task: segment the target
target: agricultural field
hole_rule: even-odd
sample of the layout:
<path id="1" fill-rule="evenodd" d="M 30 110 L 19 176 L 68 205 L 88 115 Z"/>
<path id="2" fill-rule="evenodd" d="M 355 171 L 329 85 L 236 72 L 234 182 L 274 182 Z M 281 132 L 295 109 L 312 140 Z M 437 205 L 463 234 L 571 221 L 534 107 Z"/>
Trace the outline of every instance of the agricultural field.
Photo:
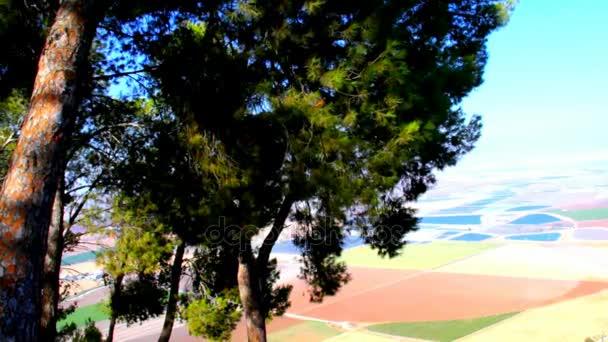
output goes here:
<path id="1" fill-rule="evenodd" d="M 299 267 L 298 250 L 287 238 L 278 243 L 274 253 L 282 273 L 281 281 L 292 284 L 291 305 L 284 317 L 276 318 L 268 324 L 269 341 L 551 341 L 556 340 L 579 341 L 608 332 L 608 317 L 603 308 L 608 307 L 608 200 L 594 184 L 602 181 L 603 174 L 590 173 L 583 177 L 585 184 L 578 182 L 580 175 L 565 175 L 549 178 L 530 175 L 517 178 L 479 181 L 457 179 L 443 182 L 415 205 L 421 218 L 418 230 L 406 235 L 407 244 L 395 258 L 382 258 L 355 233 L 347 238 L 341 260 L 347 264 L 352 279 L 334 296 L 328 297 L 321 303 L 310 303 L 306 284 L 297 277 Z M 117 340 L 142 341 L 154 339 L 163 321 L 152 320 L 139 327 L 117 327 Z M 104 327 L 107 317 L 100 306 L 87 294 L 77 299 L 86 304 L 66 319 L 80 325 L 89 317 Z M 86 255 L 71 255 L 65 262 L 66 267 L 87 274 L 97 274 L 93 253 L 87 250 Z M 189 336 L 183 325 L 177 324 L 174 335 L 179 341 L 198 341 Z M 244 322 L 240 322 L 233 334 L 233 341 L 246 341 Z M 463 184 L 476 191 L 461 192 L 457 189 Z"/>

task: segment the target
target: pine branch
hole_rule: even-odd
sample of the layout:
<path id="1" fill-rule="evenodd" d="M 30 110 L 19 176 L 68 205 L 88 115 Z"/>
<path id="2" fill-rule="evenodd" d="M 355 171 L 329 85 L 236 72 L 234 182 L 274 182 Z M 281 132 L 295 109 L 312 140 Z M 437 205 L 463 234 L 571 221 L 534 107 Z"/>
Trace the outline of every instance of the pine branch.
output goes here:
<path id="1" fill-rule="evenodd" d="M 93 80 L 105 80 L 120 77 L 128 76 L 136 74 L 138 74 L 146 72 L 151 72 L 157 70 L 157 67 L 146 67 L 141 69 L 129 71 L 114 73 L 115 74 L 101 75 L 93 76 Z"/>

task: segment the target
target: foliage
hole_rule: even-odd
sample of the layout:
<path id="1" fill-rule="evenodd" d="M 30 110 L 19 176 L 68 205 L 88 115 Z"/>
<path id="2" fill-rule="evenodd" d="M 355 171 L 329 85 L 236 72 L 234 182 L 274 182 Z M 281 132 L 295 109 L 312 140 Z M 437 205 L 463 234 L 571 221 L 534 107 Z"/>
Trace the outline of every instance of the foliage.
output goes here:
<path id="1" fill-rule="evenodd" d="M 161 315 L 164 311 L 166 299 L 166 290 L 156 277 L 143 274 L 139 274 L 136 279 L 127 282 L 122 289 L 119 300 L 112 305 L 112 309 L 121 320 L 125 321 L 128 325 Z"/>
<path id="2" fill-rule="evenodd" d="M 354 219 L 367 243 L 381 254 L 394 258 L 404 245 L 404 235 L 417 227 L 416 213 L 409 205 L 435 183 L 434 171 L 456 164 L 460 157 L 470 151 L 480 136 L 481 122 L 477 115 L 468 120 L 460 107 L 461 100 L 482 82 L 482 72 L 487 59 L 485 45 L 488 34 L 504 23 L 506 3 L 489 0 L 461 0 L 434 2 L 373 1 L 284 3 L 272 2 L 217 3 L 208 16 L 187 16 L 155 41 L 133 42 L 148 59 L 149 67 L 154 66 L 150 82 L 158 87 L 156 94 L 171 109 L 180 130 L 177 146 L 190 146 L 186 154 L 202 178 L 188 178 L 191 192 L 199 186 L 208 191 L 193 193 L 189 202 L 204 208 L 205 223 L 222 222 L 233 229 L 220 230 L 220 239 L 247 245 L 263 227 L 273 226 L 270 233 L 279 235 L 291 207 L 295 241 L 302 251 L 301 277 L 311 286 L 311 299 L 317 301 L 335 293 L 349 279 L 345 264 L 339 260 L 346 221 Z M 277 239 L 267 238 L 254 262 L 260 283 L 264 314 L 270 314 L 273 273 L 268 251 Z M 172 154 L 156 149 L 154 158 L 145 162 L 162 170 L 156 158 L 170 159 L 174 177 L 192 172 L 173 163 Z M 226 260 L 227 269 L 235 271 L 234 260 L 241 257 L 242 249 Z M 140 183 L 142 189 L 168 183 L 165 177 L 151 184 Z M 182 156 L 182 149 L 174 147 L 174 154 Z"/>
<path id="3" fill-rule="evenodd" d="M 260 272 L 259 276 L 262 280 L 259 282 L 261 283 L 262 301 L 265 312 L 262 312 L 267 319 L 271 319 L 278 316 L 282 316 L 291 305 L 289 299 L 293 286 L 289 284 L 285 284 L 277 286 L 274 284 L 279 280 L 280 274 L 277 268 L 277 263 L 276 259 L 271 259 L 266 266 L 266 273 Z"/>
<path id="4" fill-rule="evenodd" d="M 84 329 L 79 329 L 74 323 L 64 326 L 58 334 L 58 340 L 61 341 L 84 342 L 103 342 L 102 334 L 99 330 L 95 325 L 93 321 L 89 320 L 85 324 Z"/>
<path id="5" fill-rule="evenodd" d="M 171 252 L 171 245 L 164 239 L 153 232 L 146 231 L 142 231 L 138 228 L 125 229 L 123 226 L 120 233 L 120 237 L 113 248 L 105 250 L 100 256 L 100 262 L 104 265 L 104 269 L 110 274 L 114 276 L 121 274 L 128 274 L 134 272 L 140 272 L 146 274 L 151 274 L 159 270 L 160 266 L 159 262 Z"/>
<path id="6" fill-rule="evenodd" d="M 195 336 L 202 336 L 208 339 L 216 341 L 226 341 L 230 339 L 231 333 L 240 319 L 241 315 L 239 308 L 238 292 L 234 290 L 225 292 L 223 295 L 211 299 L 205 298 L 197 299 L 189 303 L 183 311 L 182 316 L 187 322 L 187 326 L 191 334 Z"/>
<path id="7" fill-rule="evenodd" d="M 277 237 L 289 217 L 295 230 L 294 241 L 302 253 L 301 277 L 311 286 L 311 299 L 317 301 L 335 293 L 350 279 L 340 258 L 346 221 L 355 220 L 366 242 L 382 256 L 396 257 L 403 246 L 405 233 L 416 229 L 417 220 L 410 204 L 435 183 L 434 171 L 453 165 L 472 148 L 480 135 L 481 123 L 479 116 L 468 117 L 460 108 L 461 100 L 480 83 L 487 56 L 485 45 L 488 34 L 505 23 L 514 2 L 493 0 L 403 1 L 234 1 L 155 1 L 113 2 L 98 31 L 88 73 L 73 146 L 68 153 L 66 204 L 70 207 L 69 226 L 77 222 L 118 236 L 116 247 L 105 252 L 99 260 L 113 278 L 129 275 L 138 280 L 126 282 L 124 297 L 112 307 L 133 322 L 157 314 L 162 300 L 145 309 L 142 295 L 158 293 L 176 240 L 201 248 L 192 266 L 198 271 L 192 310 L 208 317 L 214 325 L 197 327 L 208 334 L 224 338 L 218 327 L 231 327 L 232 316 L 218 311 L 216 305 L 238 305 L 225 294 L 236 287 L 239 249 L 214 242 L 210 232 L 219 231 L 221 242 L 251 244 L 251 238 L 268 225 Z M 0 57 L 1 138 L 8 142 L 0 160 L 0 167 L 7 163 L 13 135 L 32 83 L 44 31 L 57 2 L 35 2 L 36 6 L 18 6 L 17 12 L 0 5 L 0 42 L 11 52 Z M 266 238 L 255 261 L 265 316 L 281 315 L 288 306 L 289 287 L 274 287 L 278 274 L 275 261 L 267 257 L 276 240 Z M 79 238 L 67 229 L 68 248 Z M 26 40 L 10 39 L 10 35 L 21 30 Z M 109 87 L 126 90 L 126 94 L 113 94 Z M 221 230 L 210 229 L 222 221 Z"/>
<path id="8" fill-rule="evenodd" d="M 207 294 L 213 296 L 221 294 L 232 289 L 237 285 L 236 273 L 238 267 L 237 260 L 235 255 L 237 251 L 226 243 L 222 244 L 218 241 L 210 247 L 202 246 L 196 249 L 193 256 L 190 264 L 190 268 L 192 272 L 192 286 L 195 292 L 201 294 Z"/>
<path id="9" fill-rule="evenodd" d="M 320 3 L 302 7 L 267 3 L 247 4 L 245 14 L 230 7 L 219 7 L 226 16 L 208 17 L 204 22 L 182 26 L 147 48 L 158 68 L 154 73 L 162 93 L 177 115 L 187 121 L 194 121 L 199 130 L 216 137 L 232 160 L 236 162 L 239 183 L 229 189 L 230 203 L 238 203 L 238 223 L 261 227 L 271 224 L 281 200 L 288 193 L 311 209 L 296 218 L 302 229 L 337 231 L 350 209 L 358 219 L 367 242 L 384 254 L 394 256 L 401 247 L 403 235 L 415 227 L 414 210 L 402 208 L 423 193 L 435 182 L 433 171 L 455 164 L 462 154 L 470 151 L 479 136 L 480 121 L 477 116 L 467 123 L 458 105 L 466 94 L 481 83 L 481 73 L 486 60 L 485 43 L 487 35 L 502 23 L 497 1 L 456 1 L 441 3 L 368 2 L 362 3 Z M 340 251 L 339 244 L 324 246 L 330 251 L 324 255 L 311 255 L 317 248 L 303 248 L 304 258 L 318 265 L 331 264 Z M 305 267 L 310 279 L 317 278 L 316 267 Z M 326 268 L 341 274 L 341 267 Z M 333 288 L 335 282 L 318 281 Z M 268 130 L 258 124 L 262 119 Z"/>
<path id="10" fill-rule="evenodd" d="M 226 298 L 234 302 L 240 310 L 240 299 L 238 295 L 238 286 L 236 277 L 238 268 L 237 249 L 226 244 L 214 244 L 210 246 L 200 246 L 195 252 L 191 261 L 190 269 L 192 273 L 192 292 L 190 296 L 197 299 L 202 298 L 212 302 L 218 298 Z M 263 314 L 269 319 L 283 315 L 290 305 L 289 298 L 292 286 L 288 285 L 274 286 L 280 275 L 277 269 L 276 259 L 272 259 L 265 267 L 266 275 L 262 277 L 263 296 L 262 300 L 267 311 Z"/>
<path id="11" fill-rule="evenodd" d="M 27 101 L 22 91 L 15 89 L 14 88 L 10 95 L 0 101 L 0 176 L 2 180 L 8 169 L 10 159 L 18 137 L 18 133 L 21 121 L 26 111 Z"/>
<path id="12" fill-rule="evenodd" d="M 147 207 L 136 210 L 129 209 L 129 198 L 115 198 L 115 203 L 112 213 L 112 227 L 118 238 L 113 248 L 105 249 L 98 257 L 98 262 L 104 266 L 105 271 L 113 277 L 132 273 L 153 274 L 159 270 L 162 262 L 167 260 L 172 253 L 173 244 L 164 233 L 164 226 L 147 213 L 154 208 Z"/>
<path id="13" fill-rule="evenodd" d="M 341 252 L 341 242 L 343 238 L 343 233 L 341 225 L 330 217 L 320 215 L 310 216 L 302 219 L 307 225 L 309 229 L 294 238 L 294 242 L 302 251 L 302 264 L 300 277 L 306 281 L 310 288 L 310 299 L 314 302 L 321 302 L 325 295 L 335 295 L 341 286 L 350 280 L 345 262 L 336 259 Z"/>
<path id="14" fill-rule="evenodd" d="M 64 325 L 58 330 L 56 338 L 59 342 L 68 341 L 69 341 L 76 332 L 78 328 L 77 325 L 73 322 Z"/>
<path id="15" fill-rule="evenodd" d="M 96 327 L 93 323 L 89 322 L 83 332 L 82 337 L 78 336 L 75 336 L 73 340 L 75 342 L 99 342 L 103 341 L 102 335 L 100 331 Z"/>
<path id="16" fill-rule="evenodd" d="M 54 0 L 50 1 L 36 0 L 27 2 L 15 1 L 9 1 L 5 4 L 0 3 L 0 42 L 4 52 L 0 57 L 0 101 L 11 95 L 15 89 L 23 90 L 27 97 L 32 89 L 40 55 L 47 30 L 58 6 L 59 2 Z"/>
<path id="17" fill-rule="evenodd" d="M 166 295 L 166 284 L 161 280 L 159 272 L 163 271 L 166 267 L 174 246 L 164 233 L 164 226 L 145 213 L 151 208 L 139 208 L 135 210 L 128 209 L 129 199 L 117 198 L 115 204 L 112 218 L 116 225 L 118 238 L 113 248 L 107 249 L 98 256 L 98 262 L 103 266 L 107 276 L 106 282 L 120 282 L 121 291 L 119 295 L 113 294 L 110 301 L 110 306 L 111 315 L 130 324 L 160 315 L 164 310 L 164 306 Z M 126 277 L 124 283 L 122 277 Z"/>
<path id="18" fill-rule="evenodd" d="M 66 321 L 69 322 L 68 318 L 76 311 L 77 307 L 76 303 L 73 303 L 69 305 L 63 305 L 62 307 L 58 307 L 56 314 L 56 322 Z M 62 301 L 68 297 L 69 290 L 71 284 L 65 284 L 63 281 L 60 285 L 61 292 L 60 295 L 60 301 Z M 63 329 L 69 326 L 69 325 L 76 324 L 72 321 L 69 323 L 64 325 Z"/>

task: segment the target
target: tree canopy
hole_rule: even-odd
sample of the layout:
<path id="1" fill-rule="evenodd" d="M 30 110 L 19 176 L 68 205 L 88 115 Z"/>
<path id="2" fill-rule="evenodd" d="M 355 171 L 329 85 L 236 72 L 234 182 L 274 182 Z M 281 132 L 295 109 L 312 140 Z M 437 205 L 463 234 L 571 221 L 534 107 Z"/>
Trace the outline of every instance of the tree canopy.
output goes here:
<path id="1" fill-rule="evenodd" d="M 103 264 L 113 282 L 112 311 L 130 322 L 156 315 L 166 305 L 166 318 L 161 340 L 167 340 L 178 312 L 188 320 L 192 333 L 225 340 L 243 311 L 250 340 L 265 340 L 265 320 L 288 310 L 290 286 L 276 286 L 279 274 L 271 253 L 281 234 L 289 233 L 301 253 L 301 278 L 308 282 L 312 302 L 334 294 L 349 280 L 347 266 L 339 261 L 343 238 L 353 229 L 382 256 L 394 257 L 405 244 L 404 236 L 417 227 L 416 211 L 410 207 L 435 181 L 434 172 L 454 164 L 473 148 L 481 133 L 481 117 L 462 112 L 461 100 L 482 83 L 483 70 L 487 61 L 486 42 L 489 34 L 505 23 L 513 4 L 507 0 L 269 1 L 122 1 L 92 2 L 72 0 L 64 3 L 34 1 L 29 7 L 16 2 L 0 7 L 0 40 L 11 52 L 0 57 L 0 166 L 13 175 L 2 190 L 9 191 L 36 138 L 31 127 L 22 138 L 17 128 L 22 117 L 44 117 L 44 97 L 38 96 L 45 86 L 58 86 L 57 93 L 63 94 L 50 121 L 43 121 L 52 139 L 37 145 L 49 147 L 32 184 L 48 184 L 31 193 L 42 213 L 21 227 L 33 252 L 44 240 L 49 218 L 56 179 L 43 178 L 43 174 L 61 175 L 66 181 L 66 203 L 75 205 L 69 220 L 72 225 L 91 195 L 81 189 L 96 189 L 95 200 L 109 203 L 118 238 L 116 246 L 104 254 Z M 46 70 L 37 69 L 38 56 L 54 61 L 54 44 L 61 41 L 61 24 L 81 37 L 70 46 L 79 58 L 60 60 L 72 73 L 61 74 L 59 83 L 44 79 Z M 135 304 L 151 291 L 166 291 L 149 315 L 132 313 L 148 310 Z M 179 284 L 186 268 L 193 271 L 193 286 L 180 298 Z M 9 169 L 8 157 L 19 135 L 15 160 L 21 160 Z M 27 39 L 13 39 L 16 31 L 22 31 Z M 28 111 L 24 103 L 34 93 Z M 37 256 L 27 267 L 36 269 Z M 90 223 L 107 223 L 100 217 Z M 80 16 L 83 22 L 68 20 Z"/>
<path id="2" fill-rule="evenodd" d="M 354 221 L 364 239 L 382 255 L 395 256 L 404 243 L 404 234 L 416 228 L 415 211 L 407 206 L 435 183 L 434 172 L 455 164 L 461 156 L 472 149 L 480 134 L 480 117 L 467 118 L 458 105 L 464 97 L 482 82 L 482 74 L 487 58 L 485 45 L 488 34 L 504 23 L 505 3 L 492 1 L 405 2 L 401 1 L 331 2 L 306 2 L 222 3 L 203 17 L 183 16 L 174 27 L 154 41 L 133 42 L 135 48 L 147 57 L 150 80 L 180 126 L 190 158 L 204 178 L 215 172 L 229 177 L 222 178 L 206 218 L 222 217 L 224 226 L 240 229 L 222 229 L 222 239 L 238 239 L 238 272 L 248 274 L 242 284 L 251 287 L 251 292 L 240 296 L 246 318 L 268 315 L 264 300 L 270 252 L 289 217 L 296 227 L 295 244 L 302 249 L 302 276 L 310 284 L 312 301 L 335 293 L 348 279 L 345 266 L 338 261 L 347 221 Z M 267 226 L 273 226 L 256 254 L 252 249 L 252 238 Z M 257 318 L 258 331 L 249 333 L 263 335 L 263 324 Z"/>

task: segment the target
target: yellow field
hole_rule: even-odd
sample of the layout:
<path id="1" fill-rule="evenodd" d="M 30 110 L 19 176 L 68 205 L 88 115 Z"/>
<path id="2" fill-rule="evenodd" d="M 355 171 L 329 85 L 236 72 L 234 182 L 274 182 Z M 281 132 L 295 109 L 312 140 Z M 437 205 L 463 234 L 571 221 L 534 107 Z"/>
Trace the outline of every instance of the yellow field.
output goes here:
<path id="1" fill-rule="evenodd" d="M 62 267 L 62 274 L 72 275 L 85 273 L 89 273 L 97 271 L 102 268 L 94 262 L 96 261 L 89 261 Z M 101 279 L 97 280 L 87 279 L 79 279 L 81 280 L 69 281 L 70 287 L 69 292 L 69 296 L 74 295 L 87 290 L 103 285 L 103 281 Z"/>
<path id="2" fill-rule="evenodd" d="M 586 337 L 608 334 L 608 290 L 596 294 L 539 308 L 526 311 L 511 318 L 458 340 L 464 342 L 485 342 L 490 341 L 494 342 L 531 341 L 550 341 L 554 342 L 563 341 L 584 341 Z"/>
<path id="3" fill-rule="evenodd" d="M 102 269 L 102 267 L 98 265 L 95 261 L 86 261 L 88 262 L 84 262 L 62 267 L 62 272 L 64 272 L 68 274 L 85 273 L 93 272 Z"/>
<path id="4" fill-rule="evenodd" d="M 395 269 L 420 270 L 432 269 L 465 258 L 490 250 L 499 246 L 497 243 L 485 242 L 468 243 L 458 242 L 447 242 L 442 241 L 425 244 L 418 244 L 406 245 L 397 257 L 391 258 L 381 258 L 376 251 L 367 246 L 362 246 L 346 250 L 342 255 L 342 260 L 346 262 L 348 266 Z"/>
<path id="5" fill-rule="evenodd" d="M 604 281 L 608 280 L 608 249 L 568 245 L 554 245 L 549 247 L 533 244 L 510 244 L 491 250 L 486 251 L 483 255 L 475 256 L 456 262 L 441 268 L 440 271 L 470 274 L 477 274 L 563 280 L 593 280 Z"/>
<path id="6" fill-rule="evenodd" d="M 407 341 L 412 341 L 414 340 L 404 338 L 396 337 L 385 336 L 364 331 L 357 330 L 355 331 L 347 332 L 337 336 L 324 340 L 324 342 L 384 342 Z"/>

